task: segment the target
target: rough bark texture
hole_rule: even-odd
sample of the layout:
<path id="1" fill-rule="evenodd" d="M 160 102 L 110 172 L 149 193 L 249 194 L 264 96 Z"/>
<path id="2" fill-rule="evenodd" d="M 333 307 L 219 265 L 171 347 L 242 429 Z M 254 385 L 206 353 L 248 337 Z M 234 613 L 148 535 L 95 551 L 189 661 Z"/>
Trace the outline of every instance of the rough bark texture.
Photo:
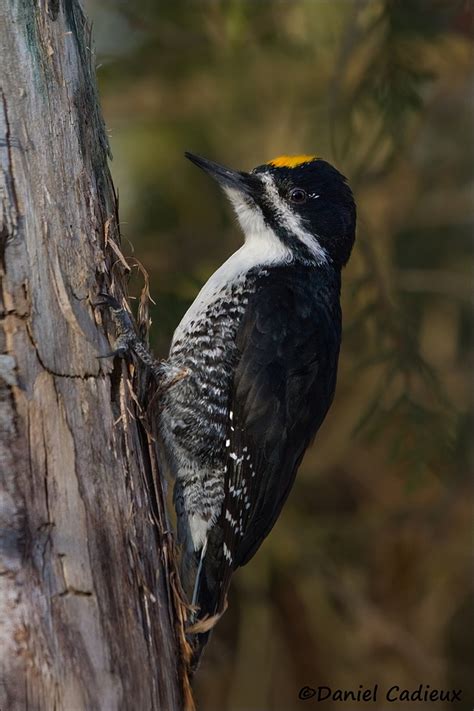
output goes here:
<path id="1" fill-rule="evenodd" d="M 129 369 L 124 362 L 96 359 L 110 349 L 100 315 L 91 305 L 100 289 L 122 294 L 126 265 L 118 249 L 117 204 L 107 165 L 108 144 L 95 91 L 89 32 L 77 0 L 4 0 L 0 6 L 0 309 L 0 710 L 16 711 L 25 709 L 66 711 L 130 709 L 183 709 L 182 612 L 173 584 L 172 544 L 166 531 L 161 485 L 157 485 L 154 444 L 135 398 Z"/>

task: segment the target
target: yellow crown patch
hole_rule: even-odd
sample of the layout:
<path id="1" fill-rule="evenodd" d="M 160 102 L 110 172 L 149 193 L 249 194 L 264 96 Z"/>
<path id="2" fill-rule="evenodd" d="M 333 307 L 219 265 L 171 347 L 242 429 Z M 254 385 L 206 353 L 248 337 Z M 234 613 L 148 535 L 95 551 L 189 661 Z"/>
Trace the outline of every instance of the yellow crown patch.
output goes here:
<path id="1" fill-rule="evenodd" d="M 304 163 L 312 161 L 317 159 L 316 155 L 301 154 L 293 156 L 285 155 L 279 156 L 270 161 L 266 164 L 276 167 L 282 167 L 293 168 L 298 166 Z"/>

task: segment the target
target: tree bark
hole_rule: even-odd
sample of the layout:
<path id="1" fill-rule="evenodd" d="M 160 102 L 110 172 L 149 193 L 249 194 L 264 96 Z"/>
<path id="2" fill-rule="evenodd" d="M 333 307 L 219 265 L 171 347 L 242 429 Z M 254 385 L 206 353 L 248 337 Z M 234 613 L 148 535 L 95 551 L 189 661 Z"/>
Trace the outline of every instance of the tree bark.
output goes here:
<path id="1" fill-rule="evenodd" d="M 128 265 L 120 254 L 116 198 L 107 164 L 108 143 L 96 94 L 89 30 L 77 0 L 4 0 L 0 7 L 0 327 L 0 710 L 68 711 L 130 709 L 171 711 L 192 706 L 185 669 L 184 614 L 176 584 L 172 541 L 167 531 L 163 490 L 157 472 L 155 446 L 146 413 L 138 406 L 136 374 L 122 361 L 96 358 L 110 350 L 100 313 L 91 306 L 101 289 L 122 297 Z"/>

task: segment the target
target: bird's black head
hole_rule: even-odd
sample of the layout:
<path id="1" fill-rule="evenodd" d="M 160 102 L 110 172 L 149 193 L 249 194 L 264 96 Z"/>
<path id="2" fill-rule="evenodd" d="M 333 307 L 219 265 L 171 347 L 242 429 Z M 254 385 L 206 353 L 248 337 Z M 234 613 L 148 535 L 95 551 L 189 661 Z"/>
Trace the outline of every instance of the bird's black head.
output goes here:
<path id="1" fill-rule="evenodd" d="M 325 161 L 309 155 L 291 156 L 281 156 L 246 173 L 231 170 L 189 153 L 187 157 L 214 177 L 224 189 L 233 204 L 246 237 L 274 234 L 296 259 L 311 260 L 321 263 L 329 261 L 341 268 L 349 259 L 355 236 L 356 210 L 352 193 L 344 177 L 335 168 Z"/>

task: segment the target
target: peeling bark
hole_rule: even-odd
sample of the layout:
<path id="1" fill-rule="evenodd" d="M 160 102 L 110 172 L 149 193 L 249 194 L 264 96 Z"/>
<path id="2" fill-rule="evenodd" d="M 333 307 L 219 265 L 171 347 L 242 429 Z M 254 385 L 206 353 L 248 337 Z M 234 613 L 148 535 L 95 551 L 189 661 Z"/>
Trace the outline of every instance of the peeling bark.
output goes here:
<path id="1" fill-rule="evenodd" d="M 172 711 L 190 706 L 184 663 L 183 611 L 175 591 L 172 541 L 166 531 L 163 491 L 157 475 L 155 444 L 132 389 L 134 385 L 127 364 L 96 358 L 110 349 L 100 315 L 91 305 L 100 289 L 123 295 L 126 265 L 120 255 L 116 197 L 107 165 L 108 143 L 96 95 L 88 28 L 77 0 L 11 0 L 0 5 L 0 463 L 0 710 L 61 711 L 132 709 Z"/>

